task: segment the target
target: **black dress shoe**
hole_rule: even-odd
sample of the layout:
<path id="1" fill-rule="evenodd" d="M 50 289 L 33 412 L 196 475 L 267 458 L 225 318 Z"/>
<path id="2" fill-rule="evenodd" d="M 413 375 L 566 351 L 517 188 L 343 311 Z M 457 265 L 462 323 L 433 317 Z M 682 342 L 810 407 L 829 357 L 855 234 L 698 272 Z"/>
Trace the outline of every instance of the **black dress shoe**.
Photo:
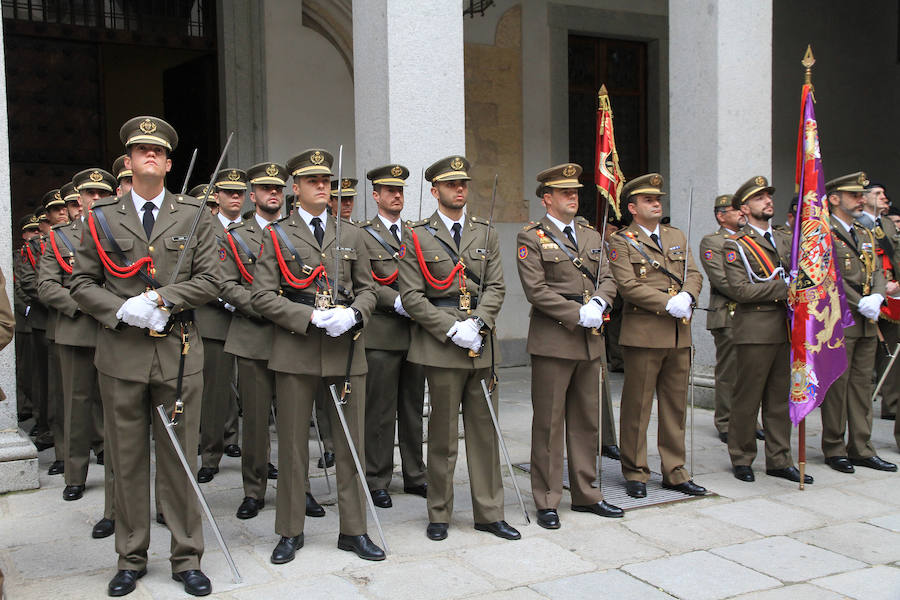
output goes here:
<path id="1" fill-rule="evenodd" d="M 304 534 L 302 533 L 297 536 L 291 537 L 282 537 L 272 553 L 270 560 L 273 564 L 284 564 L 294 559 L 296 550 L 302 548 L 304 544 Z"/>
<path id="2" fill-rule="evenodd" d="M 39 428 L 37 424 L 35 424 L 28 433 L 29 437 L 36 437 L 41 433 L 41 429 Z"/>
<path id="3" fill-rule="evenodd" d="M 240 447 L 236 444 L 229 444 L 225 446 L 224 451 L 225 454 L 230 457 L 241 457 L 241 451 Z"/>
<path id="4" fill-rule="evenodd" d="M 42 440 L 35 440 L 34 443 L 38 451 L 43 451 L 50 448 L 54 448 L 54 442 L 51 440 L 46 441 Z M 60 461 L 55 461 L 58 462 Z"/>
<path id="5" fill-rule="evenodd" d="M 751 482 L 755 481 L 755 476 L 750 466 L 742 465 L 735 465 L 733 468 L 733 473 L 735 478 L 741 481 L 747 482 Z"/>
<path id="6" fill-rule="evenodd" d="M 718 435 L 720 441 L 726 444 L 728 443 L 728 432 L 719 432 Z"/>
<path id="7" fill-rule="evenodd" d="M 236 517 L 239 519 L 248 519 L 256 517 L 265 504 L 264 500 L 260 500 L 250 497 L 245 497 L 237 510 Z"/>
<path id="8" fill-rule="evenodd" d="M 896 472 L 898 469 L 897 465 L 884 460 L 876 455 L 865 459 L 850 459 L 851 465 L 861 466 L 877 470 L 891 472 Z"/>
<path id="9" fill-rule="evenodd" d="M 484 524 L 475 523 L 474 528 L 479 531 L 483 531 L 488 532 L 498 537 L 509 540 L 517 540 L 521 538 L 520 532 L 502 520 L 496 522 Z"/>
<path id="10" fill-rule="evenodd" d="M 610 504 L 605 501 L 602 501 L 597 503 L 588 505 L 572 505 L 572 510 L 576 512 L 589 512 L 603 517 L 614 518 L 620 518 L 624 516 L 624 510 L 619 507 Z"/>
<path id="11" fill-rule="evenodd" d="M 172 580 L 183 582 L 184 591 L 190 595 L 199 596 L 205 596 L 210 594 L 212 589 L 210 580 L 200 569 L 195 570 L 188 570 L 172 574 Z"/>
<path id="12" fill-rule="evenodd" d="M 619 449 L 617 445 L 603 445 L 601 449 L 602 455 L 614 460 L 621 460 L 621 454 Z"/>
<path id="13" fill-rule="evenodd" d="M 166 525 L 166 522 L 163 513 L 159 512 L 156 515 L 156 522 L 161 525 Z"/>
<path id="14" fill-rule="evenodd" d="M 201 467 L 197 474 L 197 479 L 198 483 L 206 483 L 212 481 L 214 477 L 220 470 L 216 467 Z"/>
<path id="15" fill-rule="evenodd" d="M 48 475 L 56 475 L 64 473 L 64 462 L 60 460 L 55 460 L 51 465 L 48 470 Z"/>
<path id="16" fill-rule="evenodd" d="M 628 496 L 635 498 L 645 498 L 647 495 L 645 482 L 627 480 L 625 483 L 625 490 Z"/>
<path id="17" fill-rule="evenodd" d="M 146 567 L 139 571 L 131 570 L 119 570 L 116 574 L 110 581 L 108 585 L 108 595 L 114 597 L 124 596 L 135 590 L 137 580 L 146 574 Z"/>
<path id="18" fill-rule="evenodd" d="M 887 420 L 895 421 L 896 419 L 896 414 L 890 414 L 884 415 L 884 413 L 881 417 L 882 419 Z"/>
<path id="19" fill-rule="evenodd" d="M 537 509 L 537 521 L 540 526 L 546 529 L 560 529 L 560 523 L 557 510 L 555 509 Z"/>
<path id="20" fill-rule="evenodd" d="M 378 489 L 370 491 L 370 492 L 374 505 L 381 508 L 388 508 L 392 507 L 392 501 L 390 495 L 386 489 Z"/>
<path id="21" fill-rule="evenodd" d="M 433 541 L 440 541 L 447 538 L 449 525 L 448 523 L 429 523 L 426 529 L 426 536 Z"/>
<path id="22" fill-rule="evenodd" d="M 113 534 L 115 530 L 115 521 L 105 518 L 103 518 L 93 526 L 91 534 L 92 538 L 99 539 L 107 537 Z"/>
<path id="23" fill-rule="evenodd" d="M 19 413 L 18 412 L 17 417 L 18 422 L 23 422 L 31 418 L 32 418 L 33 414 L 31 413 Z"/>
<path id="24" fill-rule="evenodd" d="M 825 463 L 833 469 L 843 473 L 854 473 L 855 469 L 848 458 L 843 456 L 837 456 L 833 457 L 825 457 Z"/>
<path id="25" fill-rule="evenodd" d="M 339 534 L 337 545 L 338 549 L 353 552 L 361 559 L 373 561 L 380 561 L 385 559 L 385 552 L 371 540 L 367 534 L 354 536 Z"/>
<path id="26" fill-rule="evenodd" d="M 66 485 L 62 493 L 63 500 L 68 501 L 73 501 L 82 498 L 85 487 L 84 485 Z"/>
<path id="27" fill-rule="evenodd" d="M 268 463 L 267 479 L 276 480 L 278 479 L 278 470 L 272 463 Z"/>
<path id="28" fill-rule="evenodd" d="M 311 493 L 307 492 L 306 495 L 306 502 L 305 515 L 308 517 L 312 517 L 316 518 L 325 516 L 326 512 L 324 508 L 315 500 Z"/>
<path id="29" fill-rule="evenodd" d="M 417 495 L 427 499 L 427 483 L 422 483 L 424 484 L 404 486 L 404 492 L 408 494 Z"/>
<path id="30" fill-rule="evenodd" d="M 661 484 L 663 488 L 678 491 L 685 494 L 695 496 L 703 496 L 707 494 L 707 489 L 695 483 L 691 480 L 675 485 L 665 483 Z"/>
<path id="31" fill-rule="evenodd" d="M 766 438 L 765 431 L 762 429 L 756 429 L 755 432 L 755 436 L 757 440 L 765 440 Z"/>
<path id="32" fill-rule="evenodd" d="M 96 464 L 101 466 L 105 464 L 105 462 L 104 451 L 100 451 L 96 456 Z"/>
<path id="33" fill-rule="evenodd" d="M 333 452 L 326 451 L 324 454 L 325 461 L 323 462 L 322 458 L 320 457 L 317 464 L 318 468 L 323 469 L 327 467 L 329 468 L 334 466 L 335 460 L 335 456 Z"/>
<path id="34" fill-rule="evenodd" d="M 790 465 L 790 467 L 779 469 L 767 469 L 765 474 L 775 477 L 783 478 L 795 482 L 800 482 L 800 471 L 795 467 Z M 803 477 L 804 484 L 813 484 L 814 480 L 812 476 L 804 474 L 804 479 Z"/>

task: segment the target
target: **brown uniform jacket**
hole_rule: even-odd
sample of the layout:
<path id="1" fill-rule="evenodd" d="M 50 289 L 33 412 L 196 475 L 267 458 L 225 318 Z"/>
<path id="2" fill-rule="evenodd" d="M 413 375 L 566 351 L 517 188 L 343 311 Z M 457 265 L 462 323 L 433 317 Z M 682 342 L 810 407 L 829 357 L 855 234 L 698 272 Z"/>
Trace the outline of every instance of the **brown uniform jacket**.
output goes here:
<path id="1" fill-rule="evenodd" d="M 6 290 L 6 279 L 1 269 L 0 271 L 0 349 L 5 348 L 13 338 L 15 327 L 15 321 L 12 308 Z M 0 388 L 0 401 L 7 399 L 5 393 Z"/>
<path id="2" fill-rule="evenodd" d="M 30 268 L 30 264 L 27 257 L 24 245 L 14 252 L 13 263 L 13 282 L 14 298 L 13 302 L 15 314 L 15 328 L 16 332 L 27 333 L 31 333 L 31 327 L 26 315 L 26 307 L 30 304 L 30 300 L 22 288 L 21 281 L 24 269 L 26 265 Z"/>
<path id="3" fill-rule="evenodd" d="M 41 330 L 46 330 L 48 326 L 48 311 L 44 304 L 39 300 L 38 287 L 38 274 L 44 243 L 41 236 L 34 236 L 27 243 L 31 251 L 31 255 L 36 263 L 32 266 L 31 261 L 27 254 L 27 249 L 20 282 L 21 288 L 28 300 L 29 311 L 28 318 L 31 327 Z"/>
<path id="4" fill-rule="evenodd" d="M 202 337 L 222 341 L 226 340 L 233 313 L 223 307 L 223 305 L 216 297 L 209 303 L 199 306 L 195 310 L 196 323 Z M 216 239 L 217 260 L 221 263 L 227 262 L 227 255 L 225 251 L 225 231 L 220 220 L 214 215 L 211 220 Z"/>
<path id="5" fill-rule="evenodd" d="M 856 232 L 859 243 L 859 248 L 854 244 L 851 236 L 840 222 L 832 216 L 830 221 L 836 264 L 841 273 L 846 298 L 851 310 L 855 323 L 852 327 L 844 329 L 844 336 L 849 337 L 869 337 L 877 335 L 877 324 L 862 316 L 857 310 L 858 302 L 862 296 L 874 293 L 885 295 L 885 279 L 875 251 L 876 246 L 872 232 L 857 222 L 853 221 L 852 226 Z M 874 271 L 868 278 L 865 265 L 869 260 L 874 267 Z M 869 290 L 864 289 L 868 284 Z"/>
<path id="6" fill-rule="evenodd" d="M 686 280 L 683 289 L 697 300 L 702 288 L 702 276 L 696 267 L 687 246 L 684 234 L 676 228 L 665 225 L 659 226 L 661 244 L 664 251 L 659 249 L 646 233 L 635 223 L 620 231 L 610 239 L 610 266 L 620 294 L 623 299 L 623 317 L 619 343 L 624 346 L 655 348 L 685 348 L 691 345 L 691 325 L 671 316 L 665 309 L 670 298 L 669 289 L 677 284 L 646 260 L 630 243 L 626 233 L 632 233 L 636 242 L 652 261 L 656 261 L 681 280 L 685 272 L 685 258 L 687 258 Z"/>
<path id="7" fill-rule="evenodd" d="M 605 251 L 602 245 L 602 235 L 589 226 L 578 221 L 575 226 L 575 237 L 579 248 L 574 247 L 565 235 L 545 216 L 540 222 L 527 224 L 517 237 L 518 272 L 526 298 L 532 306 L 527 343 L 528 354 L 576 360 L 592 360 L 600 356 L 604 347 L 604 338 L 578 325 L 584 294 L 601 297 L 610 307 L 616 296 L 616 286 L 607 261 L 603 260 Z M 588 278 L 547 233 L 566 245 L 570 251 L 592 275 L 594 280 Z M 595 282 L 599 272 L 599 288 L 595 289 Z"/>
<path id="8" fill-rule="evenodd" d="M 375 310 L 365 332 L 365 346 L 369 349 L 404 351 L 410 347 L 410 331 L 415 325 L 411 319 L 395 312 L 394 301 L 399 293 L 399 284 L 397 280 L 390 284 L 381 284 L 373 278 L 377 300 Z M 398 256 L 400 245 L 379 217 L 360 225 L 370 258 L 372 273 L 382 279 L 388 278 L 400 268 Z M 391 248 L 390 252 L 376 239 L 369 229 L 380 237 Z M 402 221 L 399 225 L 401 237 L 404 226 Z"/>
<path id="9" fill-rule="evenodd" d="M 734 300 L 726 294 L 727 280 L 724 270 L 723 255 L 723 246 L 729 231 L 721 226 L 717 231 L 702 238 L 699 247 L 701 258 L 701 262 L 710 284 L 709 303 L 709 309 L 706 313 L 706 329 L 711 330 L 731 327 L 735 304 Z"/>
<path id="10" fill-rule="evenodd" d="M 221 275 L 211 215 L 207 212 L 202 213 L 194 236 L 188 242 L 187 237 L 200 201 L 188 196 L 178 196 L 166 191 L 149 240 L 145 233 L 130 192 L 118 198 L 106 198 L 95 202 L 93 210 L 101 209 L 108 222 L 111 233 L 128 260 L 134 262 L 148 255 L 153 258 L 156 279 L 161 285 L 156 291 L 169 305 L 169 311 L 174 315 L 206 303 L 217 296 Z M 164 337 L 150 337 L 145 329 L 120 324 L 116 314 L 124 301 L 145 291 L 147 287 L 140 277 L 119 278 L 109 273 L 101 262 L 94 238 L 88 229 L 81 238 L 71 280 L 71 294 L 83 311 L 89 313 L 103 326 L 98 331 L 95 364 L 100 373 L 131 381 L 148 383 L 153 357 L 157 355 L 164 379 L 168 380 L 177 378 L 181 341 L 177 330 Z M 189 375 L 203 370 L 203 353 L 189 351 L 186 357 L 184 374 Z M 100 245 L 114 263 L 122 265 L 98 223 L 96 230 Z M 179 255 L 187 242 L 187 253 L 173 284 L 169 283 Z M 195 326 L 190 326 L 191 346 L 202 348 Z"/>
<path id="11" fill-rule="evenodd" d="M 328 336 L 326 331 L 309 323 L 315 307 L 288 299 L 284 294 L 301 294 L 314 296 L 316 291 L 315 283 L 300 291 L 291 287 L 280 270 L 270 227 L 263 236 L 263 249 L 254 274 L 251 302 L 253 310 L 276 324 L 268 367 L 277 372 L 327 377 L 344 376 L 353 332 L 347 332 L 336 338 Z M 369 270 L 369 257 L 359 229 L 347 220 L 342 221 L 340 247 L 341 263 L 339 285 L 353 293 L 353 301 L 348 305 L 360 311 L 364 326 L 369 320 L 376 301 L 372 279 Z M 328 216 L 321 248 L 309 227 L 300 216 L 295 214 L 278 222 L 305 265 L 311 269 L 323 264 L 331 280 L 334 267 L 335 237 L 335 219 Z M 364 343 L 354 343 L 351 375 L 364 375 L 367 371 Z M 280 238 L 277 245 L 291 274 L 300 280 L 306 277 Z M 346 305 L 348 297 L 338 294 L 339 302 Z"/>

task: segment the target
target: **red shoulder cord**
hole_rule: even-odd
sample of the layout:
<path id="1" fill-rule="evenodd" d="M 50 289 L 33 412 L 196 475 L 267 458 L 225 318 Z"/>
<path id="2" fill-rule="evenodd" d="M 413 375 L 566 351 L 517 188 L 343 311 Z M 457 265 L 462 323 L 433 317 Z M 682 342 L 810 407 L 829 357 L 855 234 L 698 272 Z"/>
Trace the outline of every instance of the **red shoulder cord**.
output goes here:
<path id="1" fill-rule="evenodd" d="M 272 238 L 279 267 L 282 275 L 289 285 L 296 289 L 304 289 L 308 287 L 321 275 L 325 275 L 327 281 L 327 274 L 324 267 L 320 265 L 315 268 L 307 278 L 301 279 L 294 276 L 290 271 L 281 251 L 280 244 L 278 240 L 277 235 L 273 229 L 269 227 L 269 232 Z"/>
<path id="2" fill-rule="evenodd" d="M 45 251 L 45 243 L 42 238 L 40 241 L 40 254 L 43 255 Z"/>
<path id="3" fill-rule="evenodd" d="M 233 240 L 232 236 L 230 232 L 225 232 L 230 246 L 233 252 L 234 259 L 237 265 L 241 275 L 245 281 L 249 283 L 253 283 L 253 276 L 247 271 L 243 265 L 242 261 L 240 260 L 238 252 Z"/>
<path id="4" fill-rule="evenodd" d="M 36 262 L 29 244 L 27 242 L 23 247 L 23 251 L 26 253 L 31 265 L 32 265 L 33 270 L 37 270 Z"/>
<path id="5" fill-rule="evenodd" d="M 465 280 L 465 268 L 463 262 L 459 260 L 446 278 L 442 280 L 438 280 L 430 273 L 424 260 L 417 234 L 410 228 L 410 230 L 413 240 L 418 263 L 426 282 L 433 288 L 437 290 L 446 290 L 452 285 L 454 277 L 458 276 L 460 290 L 466 289 Z"/>
<path id="6" fill-rule="evenodd" d="M 66 273 L 71 274 L 73 270 L 72 266 L 66 261 L 62 257 L 59 251 L 55 241 L 55 235 L 53 229 L 50 232 L 50 241 L 55 257 L 57 261 L 60 266 Z"/>
<path id="7" fill-rule="evenodd" d="M 152 258 L 149 256 L 143 257 L 128 267 L 122 267 L 114 263 L 109 257 L 101 245 L 97 233 L 92 211 L 89 211 L 89 217 L 88 219 L 90 231 L 96 247 L 101 262 L 110 274 L 116 277 L 123 278 L 127 278 L 135 276 L 145 264 L 149 264 L 149 270 L 151 274 L 155 271 Z"/>

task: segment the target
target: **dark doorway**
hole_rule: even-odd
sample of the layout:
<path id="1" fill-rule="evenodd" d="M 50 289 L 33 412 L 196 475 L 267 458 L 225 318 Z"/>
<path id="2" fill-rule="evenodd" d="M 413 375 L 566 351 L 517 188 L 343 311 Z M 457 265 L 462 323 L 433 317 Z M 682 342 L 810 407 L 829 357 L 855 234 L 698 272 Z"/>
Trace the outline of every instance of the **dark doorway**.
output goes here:
<path id="1" fill-rule="evenodd" d="M 569 120 L 569 153 L 571 160 L 585 167 L 582 180 L 585 187 L 580 190 L 580 214 L 596 225 L 602 219 L 604 204 L 598 196 L 594 182 L 594 166 L 596 143 L 597 96 L 601 85 L 605 84 L 609 93 L 612 110 L 616 142 L 621 168 L 626 180 L 648 172 L 647 101 L 647 43 L 577 35 L 568 35 Z"/>

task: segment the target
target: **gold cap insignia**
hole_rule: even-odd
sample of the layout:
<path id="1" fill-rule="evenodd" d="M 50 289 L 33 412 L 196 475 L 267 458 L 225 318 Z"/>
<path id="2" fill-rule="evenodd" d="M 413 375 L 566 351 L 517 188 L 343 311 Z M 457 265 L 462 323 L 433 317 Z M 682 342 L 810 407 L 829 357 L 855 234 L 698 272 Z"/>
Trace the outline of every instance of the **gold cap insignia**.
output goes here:
<path id="1" fill-rule="evenodd" d="M 464 165 L 464 164 L 461 158 L 457 157 L 455 157 L 450 163 L 450 167 L 455 170 L 461 170 Z"/>
<path id="2" fill-rule="evenodd" d="M 310 162 L 315 165 L 321 164 L 324 160 L 323 154 L 319 151 L 315 151 L 310 158 Z"/>
<path id="3" fill-rule="evenodd" d="M 60 200 L 62 199 L 59 191 L 56 191 L 54 194 L 54 199 L 56 200 Z"/>
<path id="4" fill-rule="evenodd" d="M 858 182 L 859 184 L 864 186 L 869 184 L 870 183 L 866 176 L 865 172 L 861 172 L 858 177 Z"/>
<path id="5" fill-rule="evenodd" d="M 232 181 L 236 181 L 240 180 L 240 176 L 236 170 L 231 170 L 228 175 L 228 179 Z"/>
<path id="6" fill-rule="evenodd" d="M 266 169 L 266 174 L 272 177 L 276 176 L 278 173 L 278 169 L 275 164 L 270 164 Z"/>
<path id="7" fill-rule="evenodd" d="M 402 168 L 399 166 L 395 166 L 390 171 L 393 177 L 399 177 L 402 173 Z"/>
<path id="8" fill-rule="evenodd" d="M 157 129 L 157 125 L 151 119 L 145 119 L 140 123 L 139 127 L 142 132 L 146 134 L 154 133 Z"/>
<path id="9" fill-rule="evenodd" d="M 576 168 L 572 165 L 567 165 L 562 172 L 562 174 L 566 177 L 570 177 L 574 175 L 576 171 Z"/>
<path id="10" fill-rule="evenodd" d="M 662 180 L 660 176 L 659 175 L 655 175 L 650 178 L 649 184 L 653 186 L 660 186 L 662 182 Z"/>
<path id="11" fill-rule="evenodd" d="M 754 181 L 754 183 L 758 186 L 765 186 L 766 182 L 765 178 L 761 176 L 757 176 Z"/>
<path id="12" fill-rule="evenodd" d="M 341 183 L 341 187 L 346 189 L 351 187 L 351 183 L 350 179 L 344 178 Z"/>
<path id="13" fill-rule="evenodd" d="M 94 182 L 98 182 L 102 181 L 103 177 L 102 176 L 97 170 L 91 172 L 89 176 L 90 180 Z"/>

